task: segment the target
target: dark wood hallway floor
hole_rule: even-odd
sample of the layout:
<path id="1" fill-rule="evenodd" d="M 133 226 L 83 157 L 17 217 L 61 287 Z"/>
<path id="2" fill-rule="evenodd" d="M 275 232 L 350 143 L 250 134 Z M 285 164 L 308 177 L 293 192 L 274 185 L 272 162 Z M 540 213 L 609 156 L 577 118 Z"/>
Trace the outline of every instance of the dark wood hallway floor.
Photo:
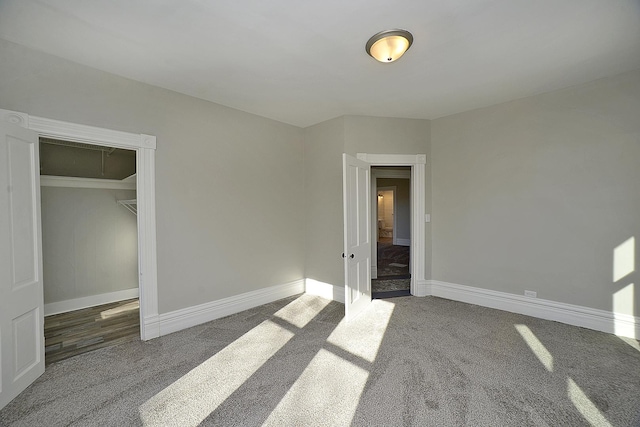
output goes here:
<path id="1" fill-rule="evenodd" d="M 377 268 L 378 278 L 371 281 L 373 297 L 380 298 L 409 295 L 411 282 L 409 269 L 410 251 L 410 247 L 404 246 L 393 245 L 393 239 L 389 237 L 380 237 L 377 243 Z"/>
<path id="2" fill-rule="evenodd" d="M 46 365 L 80 354 L 94 350 L 140 339 L 139 316 L 139 299 L 132 299 L 45 317 L 44 327 L 45 337 L 45 361 Z"/>

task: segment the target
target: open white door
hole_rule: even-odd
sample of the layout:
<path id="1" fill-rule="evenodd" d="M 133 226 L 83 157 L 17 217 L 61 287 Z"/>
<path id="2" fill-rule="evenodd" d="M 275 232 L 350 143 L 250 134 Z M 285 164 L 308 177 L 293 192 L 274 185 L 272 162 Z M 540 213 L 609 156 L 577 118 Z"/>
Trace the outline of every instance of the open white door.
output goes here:
<path id="1" fill-rule="evenodd" d="M 44 350 L 42 265 L 39 172 L 39 141 L 36 133 L 15 125 L 0 124 L 0 371 L 0 410 L 44 372 Z"/>
<path id="2" fill-rule="evenodd" d="M 365 308 L 371 301 L 371 251 L 370 228 L 370 164 L 343 153 L 343 182 L 344 236 L 345 300 L 345 313 L 347 320 L 353 318 Z"/>

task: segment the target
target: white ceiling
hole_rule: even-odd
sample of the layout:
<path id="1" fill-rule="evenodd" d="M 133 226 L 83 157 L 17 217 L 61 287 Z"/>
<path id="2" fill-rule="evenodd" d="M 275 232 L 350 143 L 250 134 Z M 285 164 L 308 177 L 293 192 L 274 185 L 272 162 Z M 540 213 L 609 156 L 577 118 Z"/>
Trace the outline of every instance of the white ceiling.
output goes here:
<path id="1" fill-rule="evenodd" d="M 640 0 L 325 0 L 319 1 L 283 0 L 0 0 L 0 37 L 48 53 L 109 72 L 302 127 L 347 114 L 431 119 L 580 83 L 634 69 L 640 68 Z M 370 35 L 390 28 L 405 28 L 414 34 L 414 45 L 399 61 L 389 64 L 376 63 L 363 49 Z"/>

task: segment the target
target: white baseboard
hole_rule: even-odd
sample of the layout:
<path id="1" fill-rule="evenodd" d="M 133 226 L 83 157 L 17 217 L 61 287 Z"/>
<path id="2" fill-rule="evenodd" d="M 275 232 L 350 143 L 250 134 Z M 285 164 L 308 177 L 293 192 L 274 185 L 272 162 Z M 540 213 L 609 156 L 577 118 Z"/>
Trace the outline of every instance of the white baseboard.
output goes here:
<path id="1" fill-rule="evenodd" d="M 429 281 L 425 280 L 416 280 L 414 292 L 413 291 L 412 295 L 418 297 L 423 297 L 431 295 L 431 286 Z"/>
<path id="2" fill-rule="evenodd" d="M 394 242 L 394 245 L 403 246 L 410 246 L 410 239 L 397 238 Z"/>
<path id="3" fill-rule="evenodd" d="M 640 338 L 640 318 L 630 315 L 618 314 L 608 311 L 524 296 L 439 281 L 431 280 L 427 282 L 430 287 L 430 294 L 434 296 L 482 306 L 559 322 L 636 339 Z"/>
<path id="4" fill-rule="evenodd" d="M 145 324 L 151 327 L 157 327 L 161 336 L 204 323 L 261 305 L 304 292 L 305 288 L 304 280 L 302 279 L 285 284 L 273 286 L 210 302 L 162 314 L 156 318 L 145 319 Z"/>
<path id="5" fill-rule="evenodd" d="M 319 296 L 323 298 L 339 302 L 345 304 L 345 288 L 343 287 L 337 286 L 307 278 L 305 281 L 305 293 Z"/>
<path id="6" fill-rule="evenodd" d="M 143 322 L 143 327 L 141 331 L 141 340 L 147 341 L 156 338 L 160 337 L 160 315 L 155 315 L 145 316 Z"/>
<path id="7" fill-rule="evenodd" d="M 44 315 L 47 316 L 53 315 L 100 305 L 129 299 L 138 298 L 139 294 L 139 288 L 133 288 L 125 290 L 78 298 L 62 301 L 44 304 Z"/>

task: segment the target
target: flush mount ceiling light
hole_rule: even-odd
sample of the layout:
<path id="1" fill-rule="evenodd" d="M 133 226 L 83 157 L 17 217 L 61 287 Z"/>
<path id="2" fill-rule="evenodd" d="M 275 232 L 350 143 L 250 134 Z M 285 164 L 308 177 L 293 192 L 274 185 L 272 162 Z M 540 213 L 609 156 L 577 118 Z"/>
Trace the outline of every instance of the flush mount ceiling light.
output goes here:
<path id="1" fill-rule="evenodd" d="M 392 30 L 387 30 L 377 33 L 369 39 L 366 45 L 366 52 L 378 61 L 385 63 L 393 62 L 402 56 L 409 48 L 413 42 L 413 38 L 412 34 L 405 30 L 397 29 Z"/>

